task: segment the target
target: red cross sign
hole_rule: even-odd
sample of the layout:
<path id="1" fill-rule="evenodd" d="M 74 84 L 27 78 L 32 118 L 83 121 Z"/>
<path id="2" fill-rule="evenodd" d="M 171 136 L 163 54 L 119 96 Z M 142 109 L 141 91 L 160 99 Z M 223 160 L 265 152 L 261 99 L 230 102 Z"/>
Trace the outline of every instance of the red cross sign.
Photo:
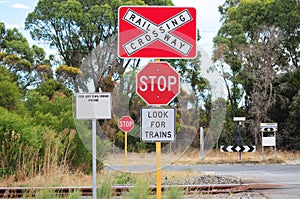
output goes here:
<path id="1" fill-rule="evenodd" d="M 196 55 L 196 9 L 188 7 L 152 6 L 123 6 L 119 8 L 119 30 L 118 53 L 120 58 L 194 58 Z"/>

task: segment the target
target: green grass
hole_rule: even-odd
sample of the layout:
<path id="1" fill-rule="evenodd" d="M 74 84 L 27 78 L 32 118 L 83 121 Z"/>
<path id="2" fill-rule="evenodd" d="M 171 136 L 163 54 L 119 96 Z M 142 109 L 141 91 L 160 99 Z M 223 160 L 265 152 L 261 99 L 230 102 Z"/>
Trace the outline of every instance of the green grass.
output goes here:
<path id="1" fill-rule="evenodd" d="M 128 173 L 115 173 L 113 177 L 114 178 L 113 183 L 116 184 L 127 185 L 134 184 L 136 183 L 136 179 L 132 174 Z"/>
<path id="2" fill-rule="evenodd" d="M 44 190 L 40 190 L 36 192 L 35 197 L 37 199 L 54 199 L 59 198 L 56 195 L 55 191 L 52 189 L 42 189 Z"/>
<path id="3" fill-rule="evenodd" d="M 101 186 L 97 191 L 97 197 L 103 199 L 109 199 L 111 198 L 113 194 L 113 189 L 112 178 L 110 175 L 103 178 L 101 185 Z"/>
<path id="4" fill-rule="evenodd" d="M 164 192 L 164 197 L 162 198 L 167 199 L 184 199 L 184 191 L 181 189 L 177 187 L 171 187 L 167 189 Z"/>
<path id="5" fill-rule="evenodd" d="M 66 196 L 58 196 L 55 191 L 56 190 L 48 188 L 46 189 L 42 189 L 36 192 L 35 197 L 37 199 L 81 199 L 81 191 L 77 190 L 73 190 L 68 192 L 70 193 Z M 27 198 L 32 198 L 31 194 L 29 195 L 28 193 L 28 197 L 27 196 L 23 196 L 23 198 Z"/>
<path id="6" fill-rule="evenodd" d="M 81 191 L 77 190 L 76 190 L 69 192 L 69 195 L 67 197 L 67 199 L 81 199 L 82 198 L 81 195 Z"/>
<path id="7" fill-rule="evenodd" d="M 126 193 L 124 193 L 124 198 L 127 199 L 146 199 L 153 198 L 153 196 L 150 196 L 150 191 L 148 183 L 143 179 L 137 179 L 135 186 Z"/>

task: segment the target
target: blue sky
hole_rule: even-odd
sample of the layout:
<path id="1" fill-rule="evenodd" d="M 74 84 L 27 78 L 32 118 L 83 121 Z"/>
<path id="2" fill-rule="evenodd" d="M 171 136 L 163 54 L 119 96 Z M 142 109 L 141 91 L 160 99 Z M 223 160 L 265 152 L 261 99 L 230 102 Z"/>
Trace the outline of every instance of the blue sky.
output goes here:
<path id="1" fill-rule="evenodd" d="M 0 21 L 4 22 L 6 26 L 6 28 L 14 28 L 12 27 L 20 28 L 24 28 L 24 25 L 25 19 L 28 13 L 33 11 L 36 4 L 37 4 L 38 0 L 0 0 Z"/>
<path id="2" fill-rule="evenodd" d="M 220 16 L 218 12 L 218 6 L 222 4 L 225 0 L 172 0 L 176 6 L 193 7 L 197 8 L 197 25 L 200 30 L 201 38 L 200 45 L 204 50 L 210 54 L 212 53 L 212 38 L 216 35 L 218 30 L 220 26 Z M 0 0 L 0 21 L 5 23 L 6 28 L 12 28 L 16 27 L 28 40 L 31 45 L 36 44 L 44 48 L 47 46 L 42 46 L 43 41 L 32 41 L 28 32 L 24 30 L 24 25 L 25 19 L 28 13 L 32 12 L 38 1 L 39 0 Z M 47 49 L 44 50 L 48 51 Z"/>
<path id="3" fill-rule="evenodd" d="M 38 1 L 39 0 L 0 0 L 0 22 L 4 22 L 6 29 L 8 29 L 17 28 L 27 39 L 30 45 L 36 44 L 37 45 L 41 47 L 45 48 L 48 46 L 43 46 L 42 47 L 41 42 L 33 41 L 30 36 L 29 32 L 24 30 L 24 26 L 25 20 L 28 14 L 29 13 L 33 11 Z"/>

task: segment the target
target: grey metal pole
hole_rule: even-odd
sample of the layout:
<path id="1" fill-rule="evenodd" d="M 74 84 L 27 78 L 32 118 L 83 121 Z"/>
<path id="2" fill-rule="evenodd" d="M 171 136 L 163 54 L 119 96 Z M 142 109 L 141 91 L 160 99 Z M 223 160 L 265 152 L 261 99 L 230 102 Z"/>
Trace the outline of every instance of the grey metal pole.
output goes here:
<path id="1" fill-rule="evenodd" d="M 239 121 L 238 124 L 238 145 L 241 146 L 242 145 L 241 142 L 241 130 L 240 132 L 241 121 Z M 241 161 L 241 152 L 239 152 L 239 158 Z"/>
<path id="2" fill-rule="evenodd" d="M 264 146 L 262 142 L 262 161 L 264 161 Z M 262 133 L 262 141 L 263 139 L 264 134 L 263 136 L 263 130 Z"/>
<path id="3" fill-rule="evenodd" d="M 92 162 L 93 178 L 92 189 L 93 195 L 93 199 L 97 199 L 97 179 L 96 175 L 97 171 L 96 165 L 97 167 L 96 162 L 97 157 L 96 154 L 96 119 L 93 119 L 92 122 Z"/>
<path id="4" fill-rule="evenodd" d="M 276 160 L 276 131 L 274 131 L 275 144 L 274 147 L 274 157 Z"/>
<path id="5" fill-rule="evenodd" d="M 200 156 L 203 161 L 204 159 L 204 128 L 202 127 L 200 127 Z"/>

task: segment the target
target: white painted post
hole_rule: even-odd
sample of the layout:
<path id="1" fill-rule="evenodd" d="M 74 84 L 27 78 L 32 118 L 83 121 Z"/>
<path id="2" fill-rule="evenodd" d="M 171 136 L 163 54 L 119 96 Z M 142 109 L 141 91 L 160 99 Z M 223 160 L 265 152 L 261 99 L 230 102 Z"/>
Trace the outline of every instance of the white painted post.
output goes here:
<path id="1" fill-rule="evenodd" d="M 264 146 L 262 142 L 262 161 L 264 161 Z M 262 134 L 262 140 L 264 136 L 263 134 L 263 131 L 261 132 Z"/>
<path id="2" fill-rule="evenodd" d="M 274 145 L 274 157 L 276 160 L 276 131 L 274 131 L 275 144 Z"/>
<path id="3" fill-rule="evenodd" d="M 96 159 L 97 161 L 96 150 L 96 119 L 93 119 L 92 122 L 92 162 L 93 178 L 93 183 L 92 187 L 93 195 L 93 199 L 97 199 L 97 178 L 96 176 L 97 170 L 96 166 L 97 168 Z"/>
<path id="4" fill-rule="evenodd" d="M 204 128 L 202 127 L 200 127 L 200 156 L 203 161 L 204 159 Z"/>

